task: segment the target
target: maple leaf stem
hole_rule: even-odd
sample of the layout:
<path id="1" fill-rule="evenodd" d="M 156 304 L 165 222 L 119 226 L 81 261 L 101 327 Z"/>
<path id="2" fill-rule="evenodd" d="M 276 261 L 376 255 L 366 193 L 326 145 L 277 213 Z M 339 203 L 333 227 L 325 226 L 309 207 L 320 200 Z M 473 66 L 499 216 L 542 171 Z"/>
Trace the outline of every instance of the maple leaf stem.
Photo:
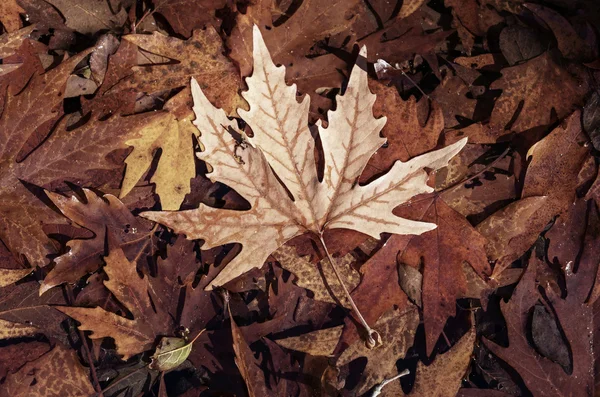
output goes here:
<path id="1" fill-rule="evenodd" d="M 410 374 L 410 370 L 406 369 L 401 372 L 395 376 L 391 378 L 385 379 L 378 385 L 375 388 L 372 393 L 369 397 L 374 397 L 379 396 L 382 392 L 383 387 L 392 382 L 395 380 L 399 379 L 399 378 Z"/>
<path id="2" fill-rule="evenodd" d="M 323 238 L 323 234 L 322 232 L 318 234 L 321 244 L 324 249 L 328 259 L 339 282 L 354 312 L 367 334 L 366 346 L 371 349 L 378 346 L 382 345 L 380 334 L 375 330 L 370 327 L 364 318 L 353 300 L 338 271 L 334 261 L 329 251 Z"/>

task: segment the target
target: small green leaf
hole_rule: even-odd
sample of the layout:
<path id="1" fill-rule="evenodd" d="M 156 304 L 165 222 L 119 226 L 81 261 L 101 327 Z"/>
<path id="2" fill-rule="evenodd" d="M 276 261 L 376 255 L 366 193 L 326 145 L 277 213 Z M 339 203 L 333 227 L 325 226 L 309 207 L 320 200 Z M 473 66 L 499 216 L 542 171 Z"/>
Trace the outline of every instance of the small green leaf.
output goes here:
<path id="1" fill-rule="evenodd" d="M 163 337 L 160 342 L 152 358 L 152 361 L 149 368 L 161 371 L 168 371 L 176 368 L 184 362 L 191 352 L 193 343 L 204 331 L 203 329 L 191 342 L 187 343 L 186 339 L 175 337 Z"/>

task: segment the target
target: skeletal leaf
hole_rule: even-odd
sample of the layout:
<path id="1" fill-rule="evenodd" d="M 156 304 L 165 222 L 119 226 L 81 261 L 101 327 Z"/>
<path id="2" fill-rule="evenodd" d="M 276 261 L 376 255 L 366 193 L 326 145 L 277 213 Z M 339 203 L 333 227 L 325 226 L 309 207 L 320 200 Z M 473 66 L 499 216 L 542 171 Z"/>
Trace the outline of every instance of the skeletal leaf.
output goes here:
<path id="1" fill-rule="evenodd" d="M 250 138 L 237 129 L 237 123 L 227 118 L 226 113 L 210 104 L 197 82 L 192 79 L 192 92 L 194 99 L 195 124 L 200 130 L 205 151 L 198 156 L 212 167 L 211 179 L 228 185 L 250 202 L 253 208 L 246 211 L 223 210 L 202 205 L 196 209 L 178 212 L 143 212 L 142 216 L 161 223 L 192 239 L 204 239 L 206 248 L 236 242 L 242 243 L 243 249 L 210 284 L 209 288 L 220 285 L 256 267 L 260 267 L 270 254 L 293 237 L 309 232 L 319 235 L 326 229 L 349 228 L 378 239 L 381 233 L 418 234 L 434 229 L 434 224 L 403 219 L 392 214 L 392 209 L 418 194 L 433 191 L 426 183 L 428 175 L 423 168 L 436 169 L 444 166 L 466 144 L 466 139 L 439 150 L 416 157 L 407 162 L 396 162 L 388 173 L 364 186 L 355 184 L 370 157 L 385 141 L 379 134 L 386 118 L 375 119 L 372 109 L 375 98 L 367 86 L 366 48 L 362 49 L 344 94 L 337 98 L 337 109 L 328 113 L 329 126 L 325 128 L 319 124 L 318 128 L 324 152 L 325 172 L 323 181 L 319 182 L 314 156 L 314 142 L 307 127 L 309 98 L 296 102 L 296 87 L 285 83 L 285 68 L 275 66 L 263 41 L 258 27 L 254 27 L 253 53 L 254 57 L 254 73 L 247 81 L 249 90 L 243 94 L 250 107 L 250 111 L 238 111 L 255 134 Z"/>

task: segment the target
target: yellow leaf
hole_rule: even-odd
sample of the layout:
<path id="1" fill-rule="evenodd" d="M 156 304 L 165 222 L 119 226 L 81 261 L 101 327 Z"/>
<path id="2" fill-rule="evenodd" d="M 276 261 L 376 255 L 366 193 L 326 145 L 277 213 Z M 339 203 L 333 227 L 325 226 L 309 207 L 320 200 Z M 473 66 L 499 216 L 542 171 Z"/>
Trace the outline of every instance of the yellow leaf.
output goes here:
<path id="1" fill-rule="evenodd" d="M 146 129 L 142 137 L 126 141 L 126 144 L 135 147 L 125 161 L 127 166 L 121 189 L 120 198 L 126 196 L 133 188 L 150 166 L 155 153 L 161 147 L 162 153 L 156 170 L 151 180 L 156 186 L 156 192 L 159 196 L 164 210 L 178 210 L 186 194 L 191 191 L 190 181 L 195 175 L 195 167 L 193 154 L 192 127 L 190 117 L 185 117 L 178 119 L 171 113 L 158 123 Z M 178 99 L 174 97 L 171 101 Z"/>

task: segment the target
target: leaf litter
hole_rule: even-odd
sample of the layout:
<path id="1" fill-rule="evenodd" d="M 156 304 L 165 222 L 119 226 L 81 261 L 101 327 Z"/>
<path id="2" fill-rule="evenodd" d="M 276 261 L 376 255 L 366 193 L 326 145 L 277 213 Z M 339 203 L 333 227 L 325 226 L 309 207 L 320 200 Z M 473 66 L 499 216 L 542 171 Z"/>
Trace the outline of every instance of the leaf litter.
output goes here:
<path id="1" fill-rule="evenodd" d="M 598 167 L 597 137 L 598 13 L 588 2 L 456 1 L 247 1 L 17 0 L 0 5 L 0 339 L 0 396 L 177 396 L 200 395 L 391 396 L 594 395 L 598 338 Z"/>

